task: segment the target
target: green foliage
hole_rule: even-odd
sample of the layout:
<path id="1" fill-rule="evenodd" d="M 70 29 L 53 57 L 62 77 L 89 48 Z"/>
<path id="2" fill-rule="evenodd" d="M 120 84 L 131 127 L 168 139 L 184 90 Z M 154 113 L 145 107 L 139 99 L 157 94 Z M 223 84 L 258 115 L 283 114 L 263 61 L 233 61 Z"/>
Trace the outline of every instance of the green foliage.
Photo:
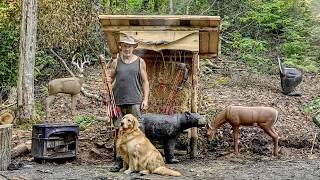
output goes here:
<path id="1" fill-rule="evenodd" d="M 317 97 L 309 104 L 305 106 L 304 107 L 304 112 L 314 114 L 318 112 L 320 112 L 320 96 L 318 97 Z"/>
<path id="2" fill-rule="evenodd" d="M 94 32 L 89 28 L 94 28 L 98 20 L 97 17 L 97 13 L 90 1 L 84 1 L 54 0 L 39 0 L 39 6 L 38 10 L 39 14 L 38 19 L 38 32 L 39 46 L 45 48 L 53 48 L 57 47 L 67 49 L 74 49 L 88 46 L 88 42 L 93 35 L 94 37 Z"/>
<path id="3" fill-rule="evenodd" d="M 45 111 L 43 107 L 39 101 L 35 101 L 35 111 L 36 115 L 40 117 L 44 117 L 45 113 Z"/>
<path id="4" fill-rule="evenodd" d="M 217 15 L 222 17 L 220 34 L 222 46 L 222 53 L 232 60 L 245 62 L 254 71 L 268 71 L 277 65 L 275 56 L 279 55 L 287 66 L 296 67 L 307 72 L 320 72 L 320 22 L 312 16 L 311 10 L 315 7 L 312 3 L 316 0 L 242 0 L 217 1 L 207 0 L 173 0 L 173 14 L 182 15 Z M 153 14 L 166 15 L 170 13 L 169 0 L 113 0 L 91 1 L 47 0 L 39 0 L 38 5 L 38 20 L 37 39 L 38 45 L 35 70 L 36 80 L 43 78 L 50 78 L 57 67 L 57 63 L 48 49 L 52 48 L 70 64 L 71 57 L 76 53 L 93 55 L 104 51 L 105 43 L 99 27 L 98 14 L 135 14 L 146 15 Z M 10 1 L 0 0 L 0 82 L 12 86 L 16 84 L 19 54 L 19 22 L 21 9 L 19 1 Z"/>
<path id="5" fill-rule="evenodd" d="M 89 126 L 96 121 L 96 117 L 93 115 L 78 115 L 76 116 L 75 116 L 73 121 L 80 126 L 81 131 L 82 130 L 87 129 L 85 128 Z"/>
<path id="6" fill-rule="evenodd" d="M 21 124 L 15 125 L 15 128 L 27 130 L 31 130 L 33 125 L 41 123 L 41 120 L 39 118 L 36 118 L 28 120 L 22 122 Z"/>
<path id="7" fill-rule="evenodd" d="M 47 67 L 51 67 L 55 64 L 55 60 L 44 51 L 40 49 L 36 52 L 35 69 L 35 77 L 36 79 L 41 76 L 44 77 L 49 77 L 52 72 L 52 68 L 44 68 Z"/>
<path id="8" fill-rule="evenodd" d="M 19 39 L 18 22 L 15 15 L 19 9 L 14 3 L 7 3 L 3 1 L 0 1 L 0 82 L 6 84 L 10 86 L 14 86 L 17 78 L 17 67 L 18 59 Z"/>
<path id="9" fill-rule="evenodd" d="M 208 85 L 209 88 L 213 88 L 217 86 L 226 84 L 228 79 L 228 77 L 220 76 L 222 77 L 220 77 L 216 80 L 209 82 Z"/>
<path id="10" fill-rule="evenodd" d="M 241 11 L 232 6 L 230 7 L 237 16 L 233 18 L 233 14 L 227 14 L 228 16 L 223 17 L 222 21 L 228 21 L 225 28 L 222 28 L 226 34 L 223 34 L 223 39 L 228 40 L 223 43 L 223 50 L 233 57 L 247 62 L 250 67 L 260 67 L 256 64 L 264 64 L 268 66 L 272 66 L 276 65 L 275 56 L 280 56 L 286 64 L 296 67 L 308 72 L 319 72 L 319 53 L 314 53 L 319 51 L 319 43 L 320 36 L 312 35 L 319 31 L 313 30 L 320 27 L 319 22 L 313 20 L 310 11 L 310 5 L 308 0 L 273 0 L 269 1 L 257 0 L 247 0 L 241 2 Z M 269 63 L 273 61 L 275 63 Z"/>
<path id="11" fill-rule="evenodd" d="M 35 104 L 35 114 L 32 119 L 29 119 L 24 121 L 19 124 L 15 125 L 17 127 L 15 128 L 24 129 L 32 129 L 32 126 L 36 124 L 42 123 L 42 117 L 44 117 L 45 113 L 45 112 L 40 102 L 38 101 L 36 101 Z"/>
<path id="12" fill-rule="evenodd" d="M 36 74 L 41 76 L 43 78 L 52 78 L 54 68 L 62 68 L 57 65 L 58 61 L 54 61 L 55 57 L 50 50 L 53 49 L 60 57 L 66 61 L 67 65 L 72 69 L 71 60 L 74 55 L 78 53 L 82 55 L 90 55 L 94 56 L 105 52 L 105 43 L 99 27 L 100 27 L 98 20 L 98 15 L 102 13 L 101 5 L 95 1 L 89 1 L 49 0 L 39 0 L 38 17 L 38 33 L 37 31 L 39 52 L 37 53 L 36 68 Z"/>

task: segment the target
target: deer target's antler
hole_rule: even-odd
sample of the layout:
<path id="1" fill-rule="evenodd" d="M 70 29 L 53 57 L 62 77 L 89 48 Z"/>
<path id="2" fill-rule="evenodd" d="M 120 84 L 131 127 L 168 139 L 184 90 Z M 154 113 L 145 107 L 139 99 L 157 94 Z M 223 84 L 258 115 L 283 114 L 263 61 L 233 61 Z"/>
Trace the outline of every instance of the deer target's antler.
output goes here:
<path id="1" fill-rule="evenodd" d="M 78 53 L 76 53 L 72 58 L 72 64 L 76 66 L 80 73 L 81 75 L 84 71 L 84 65 L 86 64 L 90 65 L 91 63 L 91 56 L 89 55 L 84 55 L 82 59 L 82 55 L 81 55 Z M 78 58 L 76 57 L 81 56 Z"/>

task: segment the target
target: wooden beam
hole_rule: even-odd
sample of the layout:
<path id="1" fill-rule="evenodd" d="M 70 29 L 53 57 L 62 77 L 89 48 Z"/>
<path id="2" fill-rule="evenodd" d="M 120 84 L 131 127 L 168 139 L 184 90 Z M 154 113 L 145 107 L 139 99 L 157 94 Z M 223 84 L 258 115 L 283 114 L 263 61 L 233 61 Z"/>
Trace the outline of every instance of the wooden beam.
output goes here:
<path id="1" fill-rule="evenodd" d="M 191 99 L 191 112 L 195 112 L 196 113 L 198 109 L 197 102 L 198 97 L 197 91 L 198 93 L 198 75 L 199 61 L 199 57 L 198 53 L 194 53 L 193 55 L 192 68 L 192 80 Z M 190 149 L 191 147 L 190 157 L 192 158 L 196 157 L 197 153 L 197 147 L 198 135 L 197 128 L 195 127 L 193 128 L 191 128 Z"/>
<path id="2" fill-rule="evenodd" d="M 208 54 L 209 52 L 209 33 L 207 32 L 201 32 L 199 33 L 200 35 L 199 39 L 200 43 L 200 48 L 199 52 L 202 54 Z"/>
<path id="3" fill-rule="evenodd" d="M 120 34 L 120 39 L 124 36 L 130 36 L 136 40 L 139 44 L 137 48 L 138 49 L 147 49 L 155 51 L 159 51 L 163 49 L 180 50 L 182 50 L 194 52 L 199 50 L 199 32 L 197 31 L 121 31 Z"/>
<path id="4" fill-rule="evenodd" d="M 201 31 L 218 32 L 220 28 L 216 27 L 205 27 L 195 26 L 191 27 L 185 26 L 103 26 L 102 29 L 102 31 L 106 32 L 111 31 L 195 31 L 199 30 Z"/>
<path id="5" fill-rule="evenodd" d="M 171 18 L 175 19 L 177 18 L 183 20 L 196 20 L 209 21 L 207 20 L 214 21 L 219 21 L 221 20 L 220 16 L 207 16 L 189 15 L 99 15 L 99 19 L 103 20 L 110 19 L 148 19 L 171 19 Z"/>
<path id="6" fill-rule="evenodd" d="M 118 48 L 119 44 L 118 46 L 119 38 L 119 33 L 113 32 L 105 32 L 105 37 L 107 45 L 108 46 L 111 53 L 114 54 L 118 53 Z"/>
<path id="7" fill-rule="evenodd" d="M 216 53 L 214 54 L 199 54 L 199 55 L 201 59 L 206 59 L 215 58 L 219 55 Z"/>

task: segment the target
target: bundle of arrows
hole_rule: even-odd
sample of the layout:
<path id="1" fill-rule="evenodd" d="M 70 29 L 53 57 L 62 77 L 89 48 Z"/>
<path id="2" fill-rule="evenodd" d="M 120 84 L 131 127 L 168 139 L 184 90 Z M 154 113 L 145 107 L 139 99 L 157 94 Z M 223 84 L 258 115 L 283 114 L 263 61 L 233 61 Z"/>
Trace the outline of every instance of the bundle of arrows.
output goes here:
<path id="1" fill-rule="evenodd" d="M 99 55 L 99 58 L 102 69 L 102 79 L 104 87 L 105 92 L 106 108 L 107 114 L 111 122 L 111 128 L 113 125 L 112 119 L 118 119 L 116 118 L 120 117 L 120 110 L 118 106 L 116 106 L 113 92 L 111 82 L 108 82 L 107 80 L 107 76 L 109 76 L 109 75 L 105 61 L 105 59 L 103 55 Z"/>
<path id="2" fill-rule="evenodd" d="M 176 75 L 175 79 L 173 83 L 171 92 L 169 93 L 167 101 L 161 112 L 164 114 L 165 114 L 169 115 L 174 113 L 174 107 L 178 92 L 182 90 L 188 78 L 188 70 L 185 63 L 179 63 L 178 66 L 178 71 Z"/>

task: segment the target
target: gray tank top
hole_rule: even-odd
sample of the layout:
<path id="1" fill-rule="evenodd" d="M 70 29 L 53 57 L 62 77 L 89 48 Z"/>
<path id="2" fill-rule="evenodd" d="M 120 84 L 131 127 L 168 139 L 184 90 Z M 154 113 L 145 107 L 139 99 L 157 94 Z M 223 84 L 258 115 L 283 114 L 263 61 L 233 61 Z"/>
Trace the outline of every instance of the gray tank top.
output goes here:
<path id="1" fill-rule="evenodd" d="M 129 64 L 125 64 L 122 60 L 120 56 L 117 61 L 117 66 L 115 72 L 115 83 L 113 87 L 113 90 L 116 104 L 118 105 L 133 104 L 141 104 L 142 100 L 142 96 L 141 89 L 142 85 L 141 81 L 140 66 L 140 58 Z"/>

